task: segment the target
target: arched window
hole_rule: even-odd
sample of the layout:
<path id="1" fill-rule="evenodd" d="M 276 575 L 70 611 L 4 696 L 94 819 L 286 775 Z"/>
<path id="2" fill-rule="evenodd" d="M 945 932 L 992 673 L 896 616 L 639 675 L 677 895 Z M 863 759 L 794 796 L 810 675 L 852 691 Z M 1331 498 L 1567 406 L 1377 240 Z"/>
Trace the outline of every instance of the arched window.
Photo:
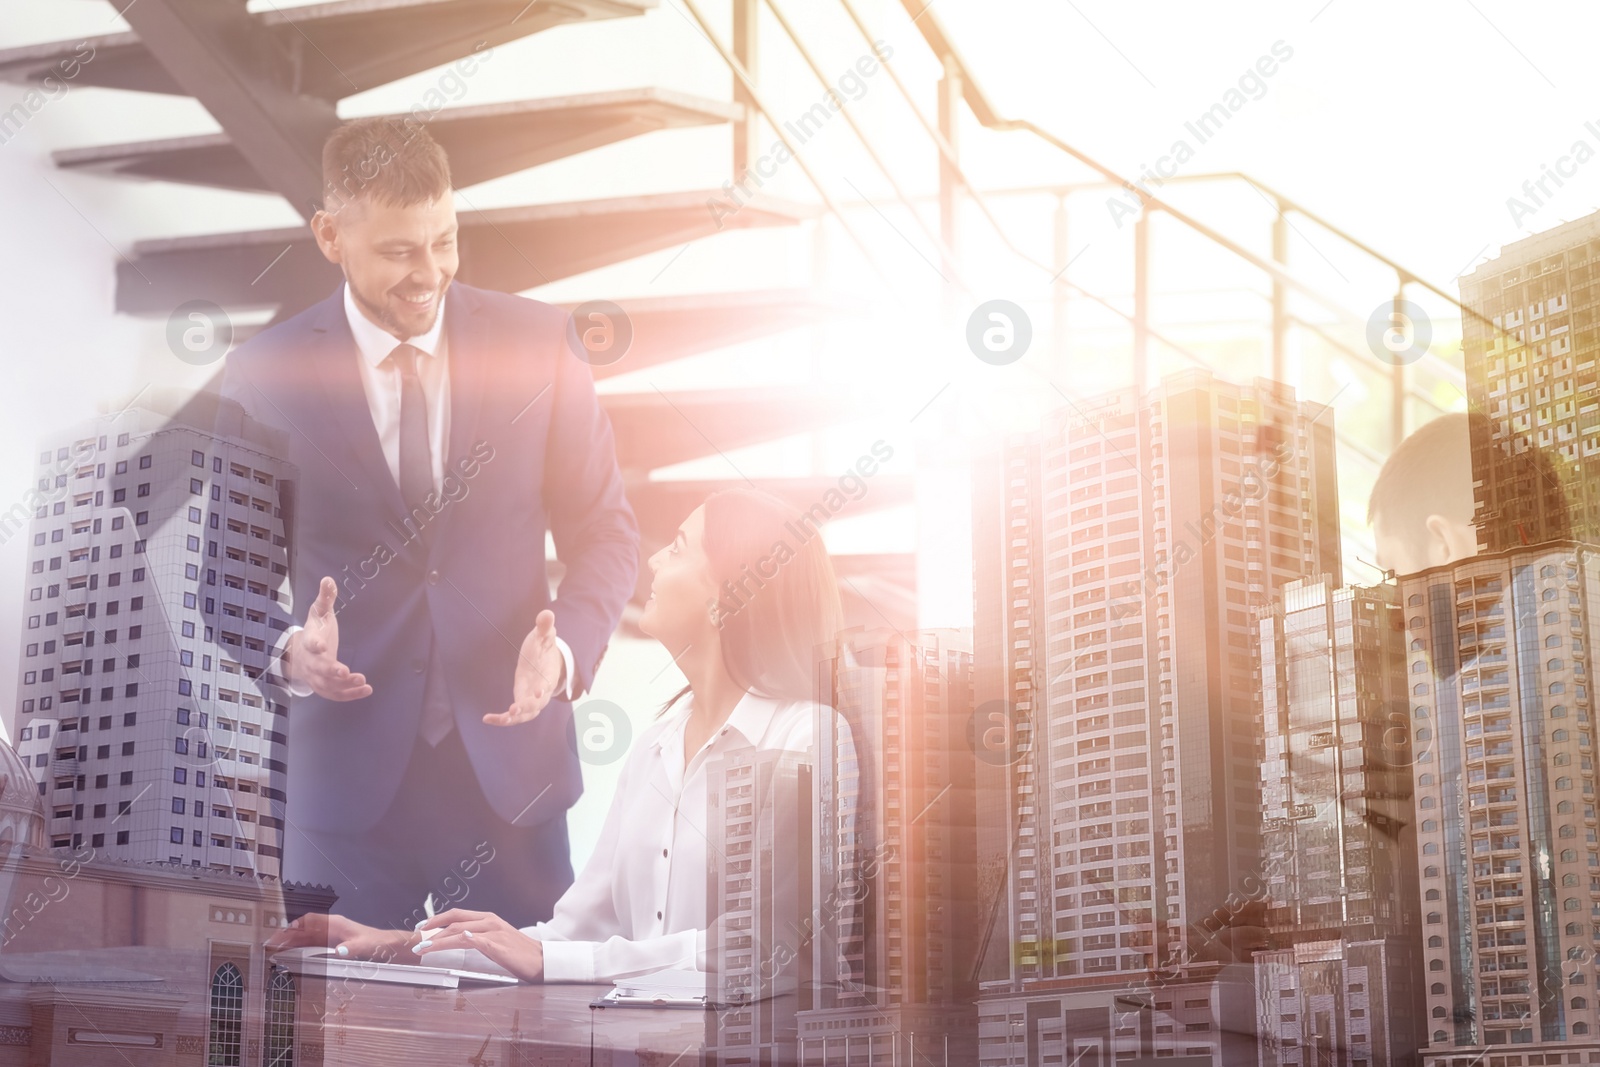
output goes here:
<path id="1" fill-rule="evenodd" d="M 1562 862 L 1576 862 L 1577 858 L 1576 850 L 1567 849 L 1560 852 L 1560 858 Z"/>
<path id="2" fill-rule="evenodd" d="M 1552 658 L 1547 663 L 1547 670 L 1554 671 L 1560 671 L 1564 669 L 1564 661 L 1558 658 Z"/>
<path id="3" fill-rule="evenodd" d="M 1446 1009 L 1442 1006 L 1435 1006 L 1432 1010 L 1432 1017 L 1441 1019 L 1446 1017 Z"/>
<path id="4" fill-rule="evenodd" d="M 1562 878 L 1562 886 L 1576 887 L 1579 883 L 1578 875 L 1574 873 L 1567 873 Z"/>
<path id="5" fill-rule="evenodd" d="M 1568 740 L 1568 732 L 1563 729 L 1558 729 L 1552 732 L 1552 741 L 1559 742 Z"/>
<path id="6" fill-rule="evenodd" d="M 1568 766 L 1571 762 L 1571 757 L 1569 753 L 1565 752 L 1558 752 L 1553 759 L 1553 763 L 1558 766 Z"/>
<path id="7" fill-rule="evenodd" d="M 1416 674 L 1422 674 L 1427 672 L 1428 668 L 1426 661 L 1420 660 L 1412 664 L 1411 673 Z"/>
<path id="8" fill-rule="evenodd" d="M 1443 939 L 1438 935 L 1433 935 L 1428 940 L 1428 947 L 1433 948 L 1443 948 Z M 1433 992 L 1441 995 L 1444 991 L 1443 985 L 1435 985 Z"/>
<path id="9" fill-rule="evenodd" d="M 1552 648 L 1561 647 L 1562 643 L 1562 638 L 1558 635 L 1549 635 L 1545 641 L 1545 647 Z"/>
<path id="10" fill-rule="evenodd" d="M 1429 712 L 1427 706 L 1417 706 L 1414 710 L 1414 717 L 1419 718 L 1426 718 Z"/>
<path id="11" fill-rule="evenodd" d="M 206 1062 L 209 1067 L 242 1067 L 243 976 L 233 962 L 226 962 L 216 969 L 211 982 L 209 1026 L 209 1050 Z"/>
<path id="12" fill-rule="evenodd" d="M 1573 997 L 1571 1000 L 1571 1007 L 1576 1010 L 1582 1010 L 1587 1008 L 1587 1002 L 1585 997 Z"/>
<path id="13" fill-rule="evenodd" d="M 1415 740 L 1420 741 L 1431 740 L 1431 729 L 1424 727 L 1419 727 L 1415 733 Z"/>
<path id="14" fill-rule="evenodd" d="M 1439 853 L 1439 847 L 1437 843 L 1429 841 L 1423 845 L 1422 852 L 1428 855 L 1435 855 Z"/>
<path id="15" fill-rule="evenodd" d="M 1564 683 L 1558 682 L 1553 682 L 1548 687 L 1548 692 L 1553 695 L 1565 693 L 1565 688 Z"/>
<path id="16" fill-rule="evenodd" d="M 1542 591 L 1541 598 L 1545 601 L 1552 601 L 1556 599 L 1558 594 L 1554 588 L 1548 588 Z"/>
<path id="17" fill-rule="evenodd" d="M 1426 695 L 1428 691 L 1428 686 L 1424 683 L 1418 683 L 1413 688 L 1414 695 Z"/>
<path id="18" fill-rule="evenodd" d="M 1558 833 L 1561 838 L 1574 838 L 1576 835 L 1576 828 L 1570 824 L 1565 824 L 1559 828 Z"/>
<path id="19" fill-rule="evenodd" d="M 1421 638 L 1416 638 L 1411 641 L 1410 649 L 1414 651 L 1425 651 L 1426 648 L 1425 643 Z"/>
<path id="20" fill-rule="evenodd" d="M 1438 822 L 1435 820 L 1429 819 L 1423 821 L 1421 828 L 1424 832 L 1434 832 L 1438 830 Z"/>
<path id="21" fill-rule="evenodd" d="M 1568 897 L 1563 902 L 1563 910 L 1574 911 L 1580 910 L 1581 904 L 1577 898 Z"/>
<path id="22" fill-rule="evenodd" d="M 1559 622 L 1559 615 L 1555 612 L 1547 612 L 1543 617 L 1543 621 L 1545 625 L 1557 625 Z"/>
<path id="23" fill-rule="evenodd" d="M 1556 569 L 1554 565 L 1546 564 L 1540 568 L 1540 578 L 1552 578 L 1556 577 Z"/>
<path id="24" fill-rule="evenodd" d="M 1430 773 L 1425 773 L 1419 777 L 1418 782 L 1420 786 L 1431 786 L 1435 784 L 1434 776 Z"/>
<path id="25" fill-rule="evenodd" d="M 1589 1026 L 1586 1022 L 1580 1021 L 1572 1023 L 1572 1031 L 1575 1035 L 1586 1034 L 1589 1032 Z"/>
<path id="26" fill-rule="evenodd" d="M 1441 899 L 1441 893 L 1439 889 L 1435 888 L 1431 888 L 1426 891 L 1425 899 L 1428 901 L 1436 901 Z"/>
<path id="27" fill-rule="evenodd" d="M 1558 777 L 1556 780 L 1556 788 L 1559 790 L 1567 790 L 1572 788 L 1572 780 L 1568 777 Z"/>
<path id="28" fill-rule="evenodd" d="M 1548 713 L 1551 718 L 1561 718 L 1567 716 L 1567 708 L 1563 705 L 1554 705 Z"/>
<path id="29" fill-rule="evenodd" d="M 1432 959 L 1429 964 L 1429 971 L 1443 971 L 1445 968 L 1442 960 L 1438 959 Z"/>
<path id="30" fill-rule="evenodd" d="M 268 986 L 264 1035 L 266 1067 L 294 1067 L 294 1045 L 296 998 L 295 980 L 290 972 L 280 967 L 273 967 Z"/>
<path id="31" fill-rule="evenodd" d="M 1440 913 L 1434 912 L 1427 913 L 1426 923 L 1431 924 L 1438 924 L 1442 922 Z"/>
<path id="32" fill-rule="evenodd" d="M 1410 595 L 1407 602 L 1409 606 L 1421 606 L 1424 602 L 1423 594 L 1415 593 Z"/>
<path id="33" fill-rule="evenodd" d="M 1558 814 L 1567 814 L 1575 812 L 1574 806 L 1571 801 L 1563 800 L 1557 804 L 1557 810 Z"/>
<path id="34" fill-rule="evenodd" d="M 1574 922 L 1566 924 L 1565 931 L 1568 936 L 1579 936 L 1581 932 L 1580 924 Z"/>
<path id="35" fill-rule="evenodd" d="M 1414 630 L 1420 630 L 1424 628 L 1425 623 L 1423 617 L 1419 615 L 1411 618 L 1409 623 L 1409 627 Z"/>
<path id="36" fill-rule="evenodd" d="M 1436 1044 L 1443 1044 L 1447 1039 L 1447 1033 L 1443 1030 L 1436 1030 L 1433 1034 L 1433 1042 Z"/>
<path id="37" fill-rule="evenodd" d="M 1424 809 L 1430 809 L 1437 806 L 1437 800 L 1431 796 L 1424 796 L 1420 802 L 1420 807 Z"/>
<path id="38" fill-rule="evenodd" d="M 1424 874 L 1427 877 L 1439 877 L 1440 873 L 1440 869 L 1436 866 L 1430 866 L 1425 867 Z"/>

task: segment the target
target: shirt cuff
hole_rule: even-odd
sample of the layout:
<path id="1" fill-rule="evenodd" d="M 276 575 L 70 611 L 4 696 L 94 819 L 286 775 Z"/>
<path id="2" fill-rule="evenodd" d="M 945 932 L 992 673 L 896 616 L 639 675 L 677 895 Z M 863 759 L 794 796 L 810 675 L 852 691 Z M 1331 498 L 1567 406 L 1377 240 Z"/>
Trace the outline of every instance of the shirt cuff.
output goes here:
<path id="1" fill-rule="evenodd" d="M 303 626 L 291 626 L 282 632 L 274 646 L 270 667 L 273 679 L 294 697 L 303 698 L 313 695 L 313 689 L 303 683 L 291 682 L 283 668 L 283 660 L 290 638 L 296 633 L 302 630 Z"/>
<path id="2" fill-rule="evenodd" d="M 542 942 L 544 974 L 544 981 L 549 982 L 590 983 L 596 982 L 595 944 L 591 942 L 546 940 Z"/>
<path id="3" fill-rule="evenodd" d="M 564 686 L 555 694 L 564 700 L 569 701 L 573 700 L 574 656 L 569 646 L 559 635 L 554 639 L 562 656 L 564 668 L 563 674 Z"/>

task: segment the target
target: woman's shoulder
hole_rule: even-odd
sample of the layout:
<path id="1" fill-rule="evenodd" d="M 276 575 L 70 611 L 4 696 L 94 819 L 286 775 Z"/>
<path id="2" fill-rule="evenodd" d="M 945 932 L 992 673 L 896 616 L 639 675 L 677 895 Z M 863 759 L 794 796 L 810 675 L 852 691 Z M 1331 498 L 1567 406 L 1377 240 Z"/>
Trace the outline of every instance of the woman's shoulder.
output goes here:
<path id="1" fill-rule="evenodd" d="M 824 724 L 825 733 L 828 724 L 837 720 L 837 714 L 831 706 L 810 699 L 778 701 L 762 747 L 799 752 L 810 752 L 816 747 L 818 723 Z"/>

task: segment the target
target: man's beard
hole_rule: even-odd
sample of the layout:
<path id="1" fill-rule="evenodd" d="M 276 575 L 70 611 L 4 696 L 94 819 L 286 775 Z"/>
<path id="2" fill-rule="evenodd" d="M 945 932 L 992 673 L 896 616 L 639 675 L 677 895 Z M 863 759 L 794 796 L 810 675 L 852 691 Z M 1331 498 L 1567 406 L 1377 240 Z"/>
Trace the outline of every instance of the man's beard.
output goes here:
<path id="1" fill-rule="evenodd" d="M 432 328 L 435 320 L 431 320 L 422 329 L 412 332 L 389 312 L 385 304 L 372 301 L 365 296 L 359 287 L 346 275 L 346 281 L 357 304 L 365 310 L 387 330 L 401 341 L 426 333 Z M 434 314 L 436 318 L 442 312 L 442 299 L 435 303 Z"/>

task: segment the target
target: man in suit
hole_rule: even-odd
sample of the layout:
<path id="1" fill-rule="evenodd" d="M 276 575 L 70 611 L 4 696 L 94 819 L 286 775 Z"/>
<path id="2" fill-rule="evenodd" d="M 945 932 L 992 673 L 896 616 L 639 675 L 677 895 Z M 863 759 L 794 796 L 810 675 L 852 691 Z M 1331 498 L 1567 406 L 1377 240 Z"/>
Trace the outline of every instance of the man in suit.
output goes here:
<path id="1" fill-rule="evenodd" d="M 610 422 L 598 404 L 588 366 L 568 350 L 566 314 L 548 304 L 457 284 L 457 227 L 446 155 L 421 127 L 358 119 L 333 131 L 323 150 L 326 201 L 311 223 L 320 251 L 345 274 L 345 284 L 319 304 L 264 332 L 228 356 L 222 390 L 258 419 L 286 430 L 299 477 L 291 504 L 293 615 L 306 619 L 279 642 L 277 674 L 294 696 L 289 722 L 285 878 L 334 886 L 341 915 L 393 928 L 421 919 L 424 898 L 498 912 L 522 926 L 545 919 L 572 879 L 565 814 L 582 789 L 570 701 L 587 690 L 635 581 L 639 535 L 617 468 Z M 545 563 L 547 530 L 566 571 L 552 603 Z"/>

